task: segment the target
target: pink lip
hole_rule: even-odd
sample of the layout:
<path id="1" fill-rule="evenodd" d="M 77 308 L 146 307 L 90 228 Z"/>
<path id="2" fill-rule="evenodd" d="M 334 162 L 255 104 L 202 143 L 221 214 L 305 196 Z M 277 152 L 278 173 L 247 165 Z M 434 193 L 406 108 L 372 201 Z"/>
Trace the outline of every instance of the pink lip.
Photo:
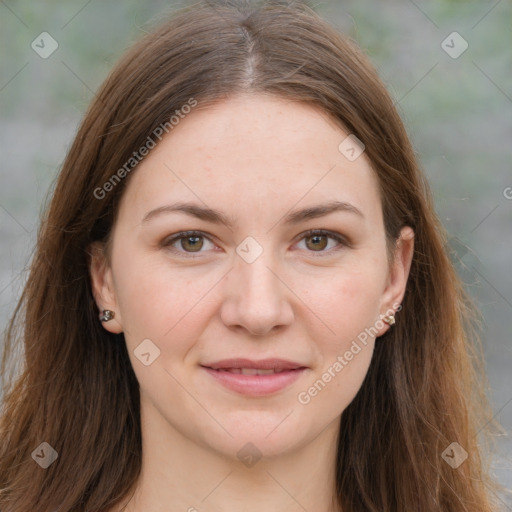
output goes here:
<path id="1" fill-rule="evenodd" d="M 228 359 L 212 363 L 201 365 L 209 374 L 225 387 L 241 394 L 252 396 L 262 396 L 278 392 L 290 385 L 298 379 L 307 368 L 299 363 L 288 361 L 281 359 L 267 359 L 258 361 L 236 358 L 238 359 Z M 241 368 L 274 369 L 279 371 L 279 373 L 264 375 L 246 375 L 222 371 L 222 369 Z"/>
<path id="2" fill-rule="evenodd" d="M 286 370 L 279 373 L 266 375 L 247 375 L 231 373 L 206 367 L 203 367 L 207 372 L 220 382 L 225 387 L 241 394 L 255 396 L 261 396 L 277 392 L 283 389 L 291 384 L 299 378 L 306 368 L 302 368 L 293 370 Z"/>

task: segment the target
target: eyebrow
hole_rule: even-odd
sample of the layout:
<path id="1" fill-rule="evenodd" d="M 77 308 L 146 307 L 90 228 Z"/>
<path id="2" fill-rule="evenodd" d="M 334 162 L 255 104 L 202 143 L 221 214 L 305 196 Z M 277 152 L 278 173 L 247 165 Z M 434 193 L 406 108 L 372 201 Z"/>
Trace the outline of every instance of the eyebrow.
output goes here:
<path id="1" fill-rule="evenodd" d="M 178 212 L 184 213 L 202 220 L 217 224 L 221 224 L 231 229 L 235 225 L 235 220 L 231 217 L 217 210 L 208 207 L 204 207 L 198 204 L 186 202 L 178 202 L 171 204 L 162 206 L 152 210 L 145 215 L 142 220 L 143 224 L 160 215 Z M 345 212 L 354 214 L 364 219 L 364 216 L 360 209 L 350 203 L 339 201 L 331 201 L 323 204 L 312 206 L 292 212 L 286 215 L 282 221 L 286 224 L 297 224 L 307 220 L 319 218 L 335 212 Z"/>

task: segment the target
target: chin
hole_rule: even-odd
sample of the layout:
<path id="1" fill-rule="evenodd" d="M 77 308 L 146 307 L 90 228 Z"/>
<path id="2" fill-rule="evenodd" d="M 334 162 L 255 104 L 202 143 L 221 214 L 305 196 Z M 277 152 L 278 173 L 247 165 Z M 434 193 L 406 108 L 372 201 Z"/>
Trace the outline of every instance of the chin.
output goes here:
<path id="1" fill-rule="evenodd" d="M 304 437 L 305 430 L 304 425 L 299 426 L 292 419 L 293 413 L 285 420 L 286 414 L 281 413 L 277 421 L 274 414 L 266 421 L 261 421 L 261 412 L 255 410 L 252 420 L 247 413 L 235 423 L 224 422 L 223 426 L 228 430 L 232 438 L 223 430 L 207 436 L 202 440 L 212 449 L 230 458 L 235 458 L 243 462 L 246 457 L 255 459 L 263 457 L 268 459 L 286 455 L 308 443 L 308 439 Z"/>

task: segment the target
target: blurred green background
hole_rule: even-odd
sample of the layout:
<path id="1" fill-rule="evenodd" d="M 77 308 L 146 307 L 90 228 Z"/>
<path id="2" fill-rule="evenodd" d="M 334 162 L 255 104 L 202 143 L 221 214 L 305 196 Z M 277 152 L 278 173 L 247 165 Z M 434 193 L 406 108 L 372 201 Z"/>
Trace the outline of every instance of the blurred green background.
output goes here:
<path id="1" fill-rule="evenodd" d="M 437 212 L 452 238 L 449 245 L 454 262 L 485 317 L 484 344 L 491 388 L 489 392 L 496 415 L 507 431 L 499 441 L 499 455 L 492 467 L 500 480 L 512 489 L 512 445 L 509 435 L 512 428 L 512 250 L 512 125 L 512 2 L 508 1 L 407 1 L 326 1 L 310 2 L 317 12 L 354 38 L 371 58 L 395 101 L 434 193 Z M 0 318 L 3 328 L 19 296 L 34 243 L 41 209 L 84 113 L 94 93 L 125 49 L 179 4 L 152 0 L 143 2 L 84 0 L 33 2 L 26 0 L 0 1 L 1 60 L 0 65 L 0 146 L 2 153 L 0 199 Z M 31 43 L 46 30 L 60 46 L 45 60 L 31 48 Z M 444 50 L 441 43 L 456 30 L 469 47 L 455 59 Z M 508 510 L 512 510 L 510 497 L 502 496 Z"/>

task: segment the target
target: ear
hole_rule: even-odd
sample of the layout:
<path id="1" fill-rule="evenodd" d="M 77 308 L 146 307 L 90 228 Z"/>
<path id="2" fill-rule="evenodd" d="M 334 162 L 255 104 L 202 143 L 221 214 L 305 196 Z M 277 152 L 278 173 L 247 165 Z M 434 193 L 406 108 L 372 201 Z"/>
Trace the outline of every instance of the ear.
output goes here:
<path id="1" fill-rule="evenodd" d="M 382 299 L 382 315 L 387 316 L 392 312 L 397 310 L 405 294 L 406 286 L 409 275 L 411 265 L 414 251 L 414 232 L 411 227 L 406 226 L 401 229 L 394 255 L 394 260 L 390 269 L 386 286 Z M 379 335 L 379 336 L 385 333 L 390 327 L 386 323 Z"/>
<path id="2" fill-rule="evenodd" d="M 104 245 L 100 242 L 94 242 L 89 247 L 89 268 L 93 295 L 100 312 L 104 310 L 109 310 L 113 311 L 115 315 L 113 319 L 102 324 L 107 331 L 118 334 L 123 331 L 121 314 L 116 300 L 113 283 L 112 270 L 105 252 Z"/>

